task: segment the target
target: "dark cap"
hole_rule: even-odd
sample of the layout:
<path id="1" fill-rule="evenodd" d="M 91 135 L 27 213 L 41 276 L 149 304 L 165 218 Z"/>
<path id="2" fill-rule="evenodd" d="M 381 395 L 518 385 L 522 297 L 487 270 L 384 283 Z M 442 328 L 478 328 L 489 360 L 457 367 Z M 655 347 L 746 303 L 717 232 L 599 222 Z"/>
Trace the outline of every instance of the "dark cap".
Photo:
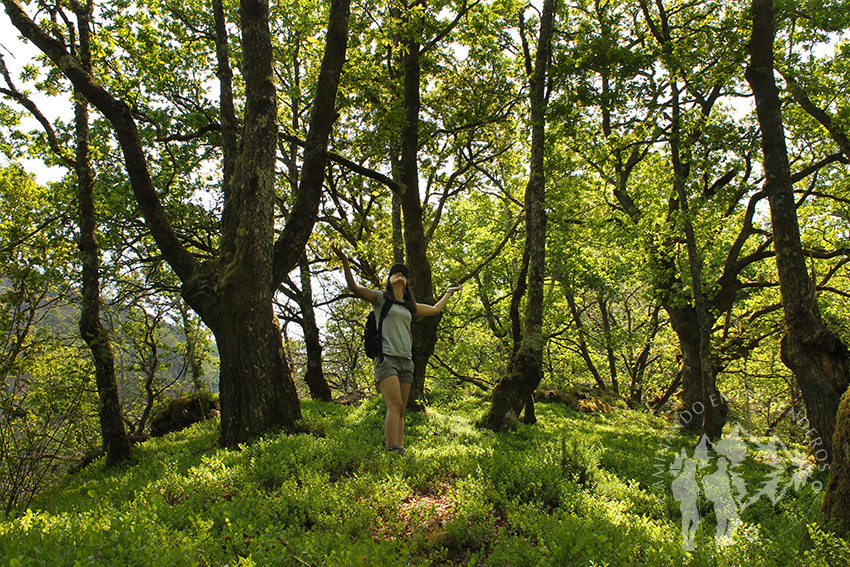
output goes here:
<path id="1" fill-rule="evenodd" d="M 407 267 L 403 264 L 394 264 L 390 269 L 389 274 L 391 277 L 395 273 L 401 273 L 405 278 L 409 278 L 409 271 Z"/>

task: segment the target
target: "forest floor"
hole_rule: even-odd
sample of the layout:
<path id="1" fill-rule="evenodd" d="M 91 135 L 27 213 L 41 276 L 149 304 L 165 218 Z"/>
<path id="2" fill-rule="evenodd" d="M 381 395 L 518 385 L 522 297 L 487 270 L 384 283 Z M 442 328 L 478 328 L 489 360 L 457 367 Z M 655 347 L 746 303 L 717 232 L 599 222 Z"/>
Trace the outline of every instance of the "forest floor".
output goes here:
<path id="1" fill-rule="evenodd" d="M 270 434 L 236 451 L 218 448 L 216 418 L 137 446 L 131 463 L 107 470 L 101 459 L 38 497 L 26 515 L 0 521 L 0 565 L 100 566 L 396 565 L 587 566 L 618 565 L 677 566 L 829 566 L 850 565 L 850 546 L 816 527 L 825 476 L 794 457 L 792 450 L 750 437 L 742 439 L 747 452 L 700 453 L 697 437 L 674 429 L 671 423 L 639 409 L 582 413 L 562 403 L 537 403 L 538 425 L 520 425 L 514 433 L 498 434 L 475 426 L 488 404 L 482 395 L 457 390 L 433 401 L 427 413 L 407 416 L 406 456 L 382 451 L 383 403 L 372 397 L 354 406 L 304 401 L 304 434 Z M 706 477 L 719 474 L 725 453 L 731 499 L 724 507 L 710 489 L 692 493 L 694 507 L 686 508 L 687 497 L 672 484 L 689 460 L 696 465 L 694 479 L 707 488 Z M 691 511 L 693 541 L 682 537 L 682 509 Z M 725 516 L 731 519 L 723 538 L 717 538 Z"/>

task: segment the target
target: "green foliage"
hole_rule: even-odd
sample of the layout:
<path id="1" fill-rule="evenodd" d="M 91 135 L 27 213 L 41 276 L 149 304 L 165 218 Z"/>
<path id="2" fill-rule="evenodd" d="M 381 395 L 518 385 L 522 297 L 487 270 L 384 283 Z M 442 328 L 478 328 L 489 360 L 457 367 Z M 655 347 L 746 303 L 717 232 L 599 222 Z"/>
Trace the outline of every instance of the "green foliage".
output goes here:
<path id="1" fill-rule="evenodd" d="M 339 155 L 383 173 L 396 171 L 402 115 L 399 64 L 409 38 L 423 47 L 419 161 L 425 225 L 437 289 L 468 276 L 464 293 L 447 308 L 429 374 L 430 414 L 409 416 L 412 450 L 405 461 L 380 453 L 381 406 L 372 399 L 354 410 L 307 403 L 306 434 L 264 437 L 235 453 L 214 451 L 214 422 L 139 447 L 135 463 L 121 473 L 96 466 L 44 496 L 31 513 L 3 526 L 2 544 L 15 562 L 134 564 L 315 564 L 459 562 L 497 564 L 793 564 L 817 503 L 797 494 L 794 509 L 755 509 L 735 549 L 715 552 L 708 533 L 692 557 L 677 549 L 675 503 L 653 492 L 653 459 L 664 425 L 636 411 L 588 417 L 542 405 L 541 426 L 498 437 L 472 428 L 484 401 L 464 388 L 470 382 L 485 389 L 502 374 L 511 348 L 509 309 L 522 255 L 522 194 L 527 172 L 526 74 L 516 21 L 520 3 L 502 0 L 475 5 L 446 36 L 439 35 L 467 3 L 439 2 L 407 9 L 362 3 L 355 6 L 332 146 Z M 639 402 L 663 394 L 678 371 L 678 347 L 664 314 L 652 316 L 662 294 L 673 309 L 692 304 L 692 286 L 682 244 L 680 205 L 673 196 L 669 146 L 671 82 L 682 87 L 682 130 L 691 209 L 708 296 L 714 298 L 727 265 L 756 252 L 769 257 L 769 218 L 761 209 L 738 256 L 726 258 L 743 226 L 745 200 L 759 189 L 755 127 L 738 107 L 747 33 L 746 2 L 707 2 L 677 6 L 663 26 L 661 5 L 579 1 L 559 6 L 559 35 L 553 58 L 547 154 L 548 245 L 545 386 L 560 387 L 591 383 L 594 365 L 607 383 L 631 378 Z M 221 154 L 211 13 L 207 4 L 120 0 L 100 6 L 95 22 L 94 63 L 99 82 L 132 105 L 149 153 L 151 174 L 170 219 L 188 248 L 202 260 L 215 255 L 222 195 L 217 164 Z M 101 118 L 91 129 L 106 282 L 117 334 L 140 342 L 125 353 L 124 401 L 131 419 L 149 407 L 138 377 L 149 371 L 157 395 L 169 386 L 155 353 L 181 354 L 182 346 L 142 320 L 165 298 L 150 291 L 178 287 L 138 216 L 113 134 Z M 778 356 L 782 323 L 773 262 L 755 262 L 733 275 L 743 286 L 728 314 L 714 313 L 720 388 L 748 429 L 770 428 L 798 394 Z M 69 187 L 36 188 L 13 169 L 4 172 L 0 243 L 3 265 L 2 330 L 11 338 L 21 319 L 9 316 L 15 306 L 35 306 L 42 297 L 61 297 L 74 277 Z M 47 343 L 37 329 L 27 337 L 32 358 L 4 356 L 3 439 L 35 440 L 34 433 L 67 423 L 73 450 L 98 443 L 90 412 L 96 403 L 84 388 L 89 370 L 72 347 Z M 847 131 L 847 43 L 837 44 L 835 56 L 821 54 L 829 31 L 846 26 L 846 2 L 780 6 L 778 63 Z M 381 284 L 380 267 L 391 262 L 390 192 L 378 183 L 331 164 L 323 224 L 315 233 L 308 256 L 322 260 L 332 239 L 343 238 L 353 249 L 364 281 Z M 814 276 L 824 291 L 819 298 L 824 318 L 848 340 L 846 263 L 831 251 L 847 248 L 847 166 L 836 161 L 803 181 L 799 217 Z M 303 135 L 321 52 L 327 5 L 294 0 L 271 6 L 280 123 Z M 330 315 L 324 328 L 324 370 L 338 391 L 371 390 L 371 374 L 358 340 L 365 305 L 337 302 L 338 285 L 320 275 Z M 789 99 L 785 115 L 794 172 L 835 152 L 833 138 Z M 813 565 L 841 562 L 846 545 L 813 529 L 805 561 Z M 26 66 L 26 83 L 54 96 L 67 95 L 67 83 L 54 67 Z M 2 140 L 3 152 L 47 153 L 43 135 L 14 130 Z M 230 41 L 237 114 L 244 98 L 238 33 Z M 785 419 L 775 431 L 802 442 L 799 429 Z M 628 193 L 641 214 L 636 218 L 611 190 Z M 4 104 L 0 120 L 17 128 L 20 116 Z M 280 208 L 289 208 L 289 179 L 281 175 Z M 641 377 L 631 374 L 644 347 L 651 350 Z M 281 148 L 282 164 L 296 171 L 297 152 Z M 235 2 L 224 3 L 231 33 L 238 18 Z M 60 144 L 69 145 L 67 125 L 57 124 Z M 784 522 L 792 538 L 769 537 Z M 728 171 L 736 172 L 725 186 L 713 183 Z M 12 543 L 23 536 L 28 556 Z M 31 442 L 32 454 L 48 450 Z"/>
<path id="2" fill-rule="evenodd" d="M 812 524 L 807 526 L 812 545 L 811 549 L 805 550 L 805 555 L 807 562 L 811 565 L 819 567 L 833 566 L 840 567 L 847 567 L 850 563 L 850 544 L 846 541 L 835 537 L 831 534 L 826 532 L 817 525 Z"/>
<path id="3" fill-rule="evenodd" d="M 840 565 L 847 557 L 847 545 L 813 526 L 816 508 L 811 490 L 788 495 L 775 506 L 760 506 L 746 517 L 733 546 L 715 549 L 712 535 L 706 527 L 693 554 L 681 551 L 678 510 L 669 494 L 654 488 L 651 463 L 670 431 L 669 424 L 638 411 L 619 410 L 604 416 L 584 416 L 557 404 L 538 404 L 539 425 L 502 435 L 473 427 L 482 403 L 477 396 L 454 396 L 449 407 L 438 400 L 427 413 L 408 416 L 408 454 L 402 457 L 382 450 L 383 405 L 374 397 L 355 407 L 316 402 L 305 403 L 302 433 L 270 434 L 234 451 L 217 448 L 217 420 L 200 423 L 186 430 L 148 441 L 135 450 L 133 461 L 117 469 L 105 469 L 102 459 L 38 497 L 29 511 L 0 523 L 0 558 L 8 565 L 346 565 L 356 564 L 577 565 Z M 674 438 L 673 446 L 693 444 L 691 437 Z"/>
<path id="4" fill-rule="evenodd" d="M 68 279 L 68 264 L 74 253 L 65 217 L 61 184 L 50 188 L 37 185 L 18 166 L 0 169 L 0 346 L 0 508 L 6 514 L 23 510 L 33 496 L 65 473 L 72 458 L 88 450 L 97 436 L 97 430 L 86 408 L 94 403 L 87 384 L 86 374 L 89 369 L 84 357 L 70 339 L 76 332 L 76 321 L 70 317 L 74 312 Z"/>

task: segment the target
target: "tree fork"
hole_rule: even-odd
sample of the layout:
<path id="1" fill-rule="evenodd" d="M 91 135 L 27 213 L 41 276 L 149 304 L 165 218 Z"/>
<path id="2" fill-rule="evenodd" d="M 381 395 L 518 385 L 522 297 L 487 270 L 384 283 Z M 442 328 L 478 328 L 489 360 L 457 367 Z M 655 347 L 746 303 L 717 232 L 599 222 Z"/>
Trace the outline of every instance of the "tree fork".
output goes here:
<path id="1" fill-rule="evenodd" d="M 121 148 L 131 187 L 152 235 L 164 257 L 183 283 L 182 295 L 215 334 L 222 360 L 221 379 L 222 444 L 234 447 L 272 427 L 287 426 L 300 418 L 300 404 L 282 352 L 282 341 L 271 303 L 274 291 L 302 254 L 317 216 L 327 157 L 325 153 L 332 125 L 336 119 L 335 100 L 347 44 L 350 0 L 332 0 L 326 44 L 312 113 L 299 190 L 289 216 L 276 244 L 274 240 L 274 185 L 277 126 L 267 2 L 263 0 L 242 0 L 240 9 L 244 59 L 242 72 L 246 87 L 243 141 L 226 194 L 220 257 L 201 264 L 183 244 L 170 223 L 152 181 L 143 145 L 129 105 L 113 96 L 67 50 L 64 44 L 43 31 L 24 11 L 18 0 L 2 0 L 12 23 L 52 61 L 74 85 L 112 124 Z"/>

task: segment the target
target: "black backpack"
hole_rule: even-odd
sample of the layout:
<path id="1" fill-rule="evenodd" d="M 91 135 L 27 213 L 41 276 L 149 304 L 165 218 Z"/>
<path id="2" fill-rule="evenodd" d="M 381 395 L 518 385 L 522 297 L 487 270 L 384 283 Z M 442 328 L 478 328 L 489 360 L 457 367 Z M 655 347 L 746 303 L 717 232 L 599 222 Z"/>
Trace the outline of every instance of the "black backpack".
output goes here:
<path id="1" fill-rule="evenodd" d="M 383 321 L 392 305 L 391 301 L 385 301 L 380 316 L 380 321 L 376 323 L 376 318 L 374 310 L 369 313 L 366 321 L 364 333 L 364 347 L 366 354 L 369 358 L 374 359 L 379 356 L 383 359 L 382 346 L 382 327 Z"/>

